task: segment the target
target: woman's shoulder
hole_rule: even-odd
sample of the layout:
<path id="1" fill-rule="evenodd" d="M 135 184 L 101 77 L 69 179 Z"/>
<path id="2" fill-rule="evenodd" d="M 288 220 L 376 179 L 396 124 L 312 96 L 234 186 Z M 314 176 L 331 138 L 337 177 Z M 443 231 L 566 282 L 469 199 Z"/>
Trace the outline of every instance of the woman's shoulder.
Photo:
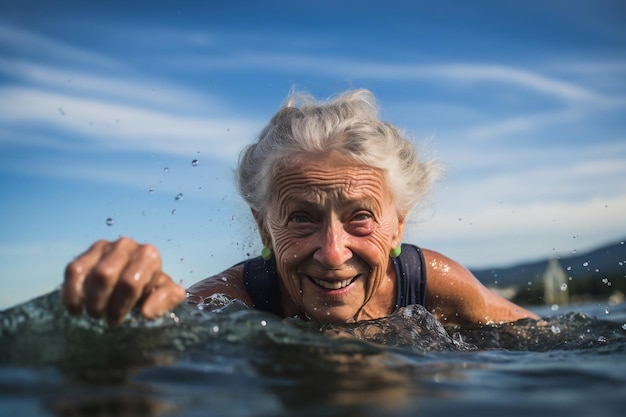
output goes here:
<path id="1" fill-rule="evenodd" d="M 438 251 L 426 248 L 420 247 L 420 251 L 422 252 L 425 262 L 429 269 L 437 270 L 441 270 L 443 272 L 450 271 L 451 268 L 458 269 L 466 269 L 462 265 L 445 255 Z"/>
<path id="2" fill-rule="evenodd" d="M 188 301 L 198 304 L 202 302 L 207 298 L 217 294 L 221 294 L 233 299 L 237 299 L 250 306 L 252 303 L 245 287 L 244 280 L 244 263 L 239 263 L 217 274 L 197 282 L 188 289 Z"/>

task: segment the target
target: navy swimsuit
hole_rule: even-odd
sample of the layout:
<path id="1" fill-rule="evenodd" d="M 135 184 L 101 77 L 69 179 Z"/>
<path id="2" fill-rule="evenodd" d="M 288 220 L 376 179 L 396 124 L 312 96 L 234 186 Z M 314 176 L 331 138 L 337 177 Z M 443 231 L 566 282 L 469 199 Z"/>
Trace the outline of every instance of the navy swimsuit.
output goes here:
<path id="1" fill-rule="evenodd" d="M 252 300 L 254 308 L 284 317 L 278 276 L 276 270 L 275 258 L 266 261 L 259 257 L 244 262 L 244 283 L 248 294 Z M 396 258 L 392 258 L 396 271 L 398 281 L 397 289 L 396 308 L 404 307 L 415 304 L 424 305 L 426 289 L 426 269 L 422 251 L 416 246 L 408 244 L 402 244 L 401 254 Z"/>

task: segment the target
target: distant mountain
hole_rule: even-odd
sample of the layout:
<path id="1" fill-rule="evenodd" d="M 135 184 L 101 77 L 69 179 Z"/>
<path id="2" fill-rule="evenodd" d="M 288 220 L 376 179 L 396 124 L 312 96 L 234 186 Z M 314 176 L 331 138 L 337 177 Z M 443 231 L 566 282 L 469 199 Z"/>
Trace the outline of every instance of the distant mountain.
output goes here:
<path id="1" fill-rule="evenodd" d="M 625 292 L 626 286 L 626 238 L 588 252 L 556 258 L 565 272 L 570 283 L 570 289 L 574 289 L 579 292 L 584 292 L 594 294 L 599 292 L 606 293 L 617 290 Z M 538 290 L 543 287 L 543 276 L 547 268 L 550 258 L 544 259 L 503 268 L 471 269 L 472 272 L 485 286 L 499 288 L 515 287 L 523 289 L 533 285 Z"/>

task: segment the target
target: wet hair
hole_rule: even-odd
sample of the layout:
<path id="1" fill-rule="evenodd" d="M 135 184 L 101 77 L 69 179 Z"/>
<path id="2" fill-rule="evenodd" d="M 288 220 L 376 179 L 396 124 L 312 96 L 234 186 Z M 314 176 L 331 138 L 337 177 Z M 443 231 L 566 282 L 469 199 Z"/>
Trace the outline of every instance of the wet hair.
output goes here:
<path id="1" fill-rule="evenodd" d="M 419 159 L 415 145 L 393 125 L 379 119 L 377 103 L 372 93 L 364 89 L 345 92 L 325 102 L 319 102 L 306 94 L 292 93 L 288 98 L 286 106 L 276 113 L 254 142 L 245 148 L 240 155 L 237 176 L 239 192 L 252 209 L 263 215 L 271 194 L 274 175 L 283 167 L 298 163 L 300 156 L 312 154 L 324 154 L 330 151 L 335 151 L 359 164 L 366 165 L 383 171 L 394 200 L 398 213 L 408 214 L 428 191 L 439 170 L 436 163 L 423 161 Z"/>

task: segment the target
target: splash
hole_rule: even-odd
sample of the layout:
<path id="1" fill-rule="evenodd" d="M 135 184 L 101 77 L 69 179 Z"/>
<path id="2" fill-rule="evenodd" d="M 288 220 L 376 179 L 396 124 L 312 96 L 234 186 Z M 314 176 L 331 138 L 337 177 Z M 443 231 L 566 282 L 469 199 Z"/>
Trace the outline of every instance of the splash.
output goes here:
<path id="1" fill-rule="evenodd" d="M 619 323 L 592 318 L 582 313 L 570 313 L 538 321 L 524 319 L 517 322 L 471 329 L 444 327 L 422 306 L 407 306 L 386 318 L 350 324 L 322 324 L 293 318 L 283 319 L 267 313 L 249 309 L 240 302 L 221 297 L 214 297 L 199 304 L 183 304 L 171 313 L 156 320 L 145 320 L 134 310 L 122 325 L 112 328 L 103 321 L 84 316 L 71 317 L 61 306 L 59 291 L 54 291 L 0 313 L 0 364 L 55 364 L 61 366 L 90 366 L 114 362 L 120 364 L 143 364 L 166 358 L 174 359 L 179 353 L 197 350 L 242 348 L 284 351 L 293 347 L 333 353 L 369 355 L 396 350 L 411 352 L 441 352 L 504 349 L 510 350 L 537 351 L 583 349 L 626 343 L 626 327 Z"/>

